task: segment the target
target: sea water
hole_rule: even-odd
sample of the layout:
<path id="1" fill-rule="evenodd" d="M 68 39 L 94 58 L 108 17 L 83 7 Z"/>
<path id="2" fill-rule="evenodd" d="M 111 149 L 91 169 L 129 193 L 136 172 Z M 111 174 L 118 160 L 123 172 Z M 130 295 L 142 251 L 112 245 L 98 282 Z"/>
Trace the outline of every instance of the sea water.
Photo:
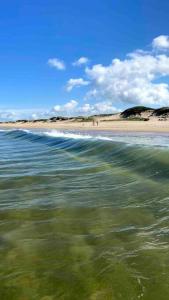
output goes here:
<path id="1" fill-rule="evenodd" d="M 0 299 L 5 300 L 101 300 L 134 300 L 138 299 L 151 300 L 169 300 L 169 134 L 163 134 L 93 132 L 35 131 L 13 130 L 1 130 L 0 135 Z"/>

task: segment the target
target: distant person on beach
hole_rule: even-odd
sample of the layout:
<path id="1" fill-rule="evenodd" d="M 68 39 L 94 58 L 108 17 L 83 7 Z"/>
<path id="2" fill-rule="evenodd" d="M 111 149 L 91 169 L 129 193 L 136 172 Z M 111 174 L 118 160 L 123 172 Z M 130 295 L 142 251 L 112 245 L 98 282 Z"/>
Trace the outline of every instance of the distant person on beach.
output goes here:
<path id="1" fill-rule="evenodd" d="M 93 119 L 93 123 L 92 121 L 94 127 L 96 124 L 98 126 L 99 125 L 99 121 L 97 119 Z"/>

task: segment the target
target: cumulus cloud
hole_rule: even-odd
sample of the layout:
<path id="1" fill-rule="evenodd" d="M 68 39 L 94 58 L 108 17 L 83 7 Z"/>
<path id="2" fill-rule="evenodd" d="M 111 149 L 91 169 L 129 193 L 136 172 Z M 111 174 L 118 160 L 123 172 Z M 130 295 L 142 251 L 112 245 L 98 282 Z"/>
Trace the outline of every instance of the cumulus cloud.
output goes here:
<path id="1" fill-rule="evenodd" d="M 73 99 L 64 104 L 57 104 L 52 108 L 47 110 L 41 109 L 25 109 L 14 110 L 10 109 L 6 110 L 0 110 L 0 121 L 13 121 L 25 119 L 29 120 L 40 119 L 50 118 L 56 116 L 72 116 L 85 115 L 87 116 L 97 114 L 108 113 L 112 113 L 119 112 L 119 110 L 113 106 L 111 102 L 100 102 L 93 104 L 87 103 L 81 104 L 76 100 Z"/>
<path id="2" fill-rule="evenodd" d="M 108 101 L 95 103 L 96 104 L 85 103 L 81 105 L 76 100 L 72 100 L 63 105 L 55 105 L 52 110 L 53 114 L 57 115 L 61 114 L 62 115 L 70 115 L 74 116 L 81 115 L 89 115 L 107 113 L 116 113 L 120 111 L 112 105 L 112 103 Z"/>
<path id="3" fill-rule="evenodd" d="M 70 100 L 70 101 L 63 105 L 56 105 L 53 107 L 53 111 L 57 113 L 61 113 L 65 114 L 74 112 L 76 107 L 78 106 L 78 102 L 75 100 Z"/>
<path id="4" fill-rule="evenodd" d="M 154 49 L 161 50 L 169 50 L 169 36 L 167 35 L 161 35 L 157 37 L 153 40 L 152 45 Z"/>
<path id="5" fill-rule="evenodd" d="M 82 78 L 72 79 L 72 78 L 68 80 L 66 90 L 67 88 L 68 93 L 70 91 L 75 87 L 85 86 L 89 85 L 89 81 L 87 81 Z"/>
<path id="6" fill-rule="evenodd" d="M 51 58 L 49 59 L 48 60 L 48 65 L 51 67 L 55 68 L 59 70 L 65 70 L 66 67 L 64 62 L 61 60 L 57 58 Z"/>
<path id="7" fill-rule="evenodd" d="M 78 102 L 75 100 L 71 100 L 71 101 L 65 104 L 64 107 L 67 111 L 71 111 L 75 109 L 76 106 L 77 108 Z"/>
<path id="8" fill-rule="evenodd" d="M 17 118 L 17 114 L 15 112 L 11 111 L 0 111 L 0 121 L 3 122 L 1 121 L 15 120 Z"/>
<path id="9" fill-rule="evenodd" d="M 73 61 L 73 66 L 79 66 L 87 64 L 89 61 L 90 60 L 86 57 L 80 57 L 79 59 L 74 62 Z"/>
<path id="10" fill-rule="evenodd" d="M 110 65 L 106 66 L 99 64 L 95 65 L 90 68 L 86 68 L 86 73 L 90 81 L 92 88 L 87 94 L 87 98 L 94 97 L 97 99 L 106 99 L 117 105 L 120 103 L 126 104 L 161 105 L 169 105 L 169 88 L 168 84 L 162 81 L 164 77 L 169 75 L 169 56 L 162 54 L 158 55 L 150 54 L 139 51 L 139 52 L 130 53 L 125 60 L 114 59 Z"/>
<path id="11" fill-rule="evenodd" d="M 21 119 L 34 119 L 46 115 L 46 111 L 45 111 L 42 109 L 0 109 L 0 121 L 15 121 Z"/>
<path id="12" fill-rule="evenodd" d="M 113 106 L 112 107 L 112 103 L 108 101 L 106 103 L 106 101 L 104 102 L 99 102 L 94 104 L 86 103 L 83 105 L 78 107 L 78 113 L 83 114 L 81 115 L 86 115 L 103 114 L 108 114 L 120 112 L 120 110 Z"/>
<path id="13" fill-rule="evenodd" d="M 167 51 L 169 48 L 169 35 L 161 35 L 153 39 L 152 44 L 151 42 L 152 47 L 151 51 L 145 51 L 141 49 L 133 51 L 132 53 L 126 54 L 125 59 L 114 58 L 109 65 L 98 64 L 88 67 L 86 66 L 84 75 L 80 78 L 72 78 L 68 80 L 66 88 L 69 93 L 73 88 L 86 86 L 88 89 L 84 97 L 88 103 L 91 98 L 95 98 L 96 103 L 111 103 L 112 106 L 119 107 L 119 106 L 137 105 L 160 106 L 169 105 L 169 55 Z M 88 63 L 88 58 L 82 57 L 73 63 L 73 64 L 77 66 Z M 86 105 L 83 109 L 86 110 L 90 106 Z"/>

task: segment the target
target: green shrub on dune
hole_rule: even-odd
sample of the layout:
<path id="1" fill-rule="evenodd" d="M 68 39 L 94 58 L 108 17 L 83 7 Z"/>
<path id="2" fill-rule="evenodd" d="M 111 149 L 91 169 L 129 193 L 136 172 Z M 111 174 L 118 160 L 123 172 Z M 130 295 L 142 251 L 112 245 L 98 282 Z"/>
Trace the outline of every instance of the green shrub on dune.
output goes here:
<path id="1" fill-rule="evenodd" d="M 148 107 L 142 106 L 137 106 L 127 109 L 121 113 L 121 115 L 123 118 L 127 118 L 137 116 L 141 116 L 142 113 L 149 111 L 153 111 L 154 109 Z"/>

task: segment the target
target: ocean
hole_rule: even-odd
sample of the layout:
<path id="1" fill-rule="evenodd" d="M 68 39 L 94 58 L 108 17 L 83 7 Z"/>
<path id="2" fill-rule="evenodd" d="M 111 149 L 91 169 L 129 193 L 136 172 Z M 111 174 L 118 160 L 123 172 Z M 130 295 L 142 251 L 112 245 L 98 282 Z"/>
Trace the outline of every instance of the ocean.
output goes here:
<path id="1" fill-rule="evenodd" d="M 93 132 L 85 132 L 37 130 L 32 131 L 24 130 L 0 130 L 0 299 L 5 300 L 124 300 L 169 300 L 169 134 Z"/>

